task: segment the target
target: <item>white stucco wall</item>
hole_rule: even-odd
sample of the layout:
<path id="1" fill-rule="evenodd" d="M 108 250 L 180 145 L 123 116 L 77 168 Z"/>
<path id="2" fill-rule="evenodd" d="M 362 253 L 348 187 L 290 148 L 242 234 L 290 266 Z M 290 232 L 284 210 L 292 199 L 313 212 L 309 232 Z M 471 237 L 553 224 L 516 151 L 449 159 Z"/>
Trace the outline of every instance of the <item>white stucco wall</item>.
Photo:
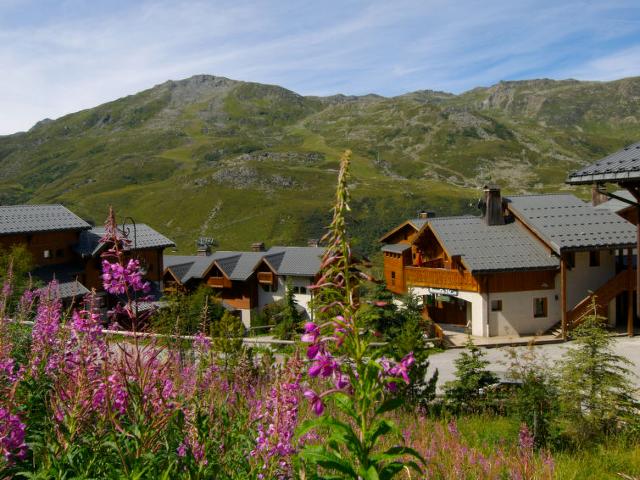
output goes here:
<path id="1" fill-rule="evenodd" d="M 489 311 L 489 336 L 537 334 L 543 333 L 555 324 L 561 320 L 561 304 L 559 295 L 556 290 L 538 290 L 532 291 L 493 293 L 489 295 L 490 301 L 502 300 L 502 311 Z M 534 302 L 535 298 L 547 298 L 547 317 L 534 317 Z"/>
<path id="2" fill-rule="evenodd" d="M 253 312 L 249 309 L 240 309 L 241 317 L 240 317 L 243 324 L 246 329 L 249 329 L 251 326 L 251 312 Z"/>
<path id="3" fill-rule="evenodd" d="M 615 251 L 603 250 L 600 253 L 600 267 L 589 267 L 589 252 L 575 252 L 575 267 L 567 271 L 567 308 L 571 309 L 587 296 L 589 290 L 594 291 L 615 275 Z M 556 283 L 559 284 L 559 275 Z"/>
<path id="4" fill-rule="evenodd" d="M 284 299 L 286 292 L 286 286 L 288 281 L 294 287 L 303 287 L 308 288 L 313 282 L 311 277 L 293 276 L 278 276 L 278 281 L 277 290 L 273 292 L 268 292 L 263 289 L 262 286 L 258 286 L 258 305 L 260 310 L 267 305 L 278 301 Z M 296 293 L 294 296 L 296 303 L 306 311 L 308 316 L 311 316 L 308 307 L 311 297 L 311 293 L 301 294 Z"/>
<path id="5" fill-rule="evenodd" d="M 471 333 L 475 336 L 520 335 L 540 334 L 561 321 L 561 296 L 560 273 L 555 277 L 555 289 L 514 292 L 481 294 L 476 292 L 459 291 L 457 297 L 468 302 L 467 317 L 471 324 Z M 596 267 L 589 266 L 589 252 L 575 252 L 575 267 L 567 271 L 567 306 L 569 310 L 586 297 L 590 291 L 594 291 L 615 275 L 615 251 L 603 250 L 600 253 L 600 265 Z M 534 298 L 547 298 L 547 317 L 534 317 Z M 422 296 L 428 294 L 427 287 L 410 287 L 409 291 L 415 295 Z M 490 312 L 491 300 L 502 300 L 502 310 L 498 312 Z M 609 305 L 609 319 L 614 323 L 616 314 L 615 299 Z"/>
<path id="6" fill-rule="evenodd" d="M 467 319 L 471 321 L 471 333 L 475 336 L 489 336 L 489 332 L 487 318 L 487 304 L 486 295 L 475 292 L 458 291 L 456 297 L 468 302 L 467 309 Z M 427 288 L 421 287 L 410 287 L 410 293 L 421 297 L 428 294 Z"/>

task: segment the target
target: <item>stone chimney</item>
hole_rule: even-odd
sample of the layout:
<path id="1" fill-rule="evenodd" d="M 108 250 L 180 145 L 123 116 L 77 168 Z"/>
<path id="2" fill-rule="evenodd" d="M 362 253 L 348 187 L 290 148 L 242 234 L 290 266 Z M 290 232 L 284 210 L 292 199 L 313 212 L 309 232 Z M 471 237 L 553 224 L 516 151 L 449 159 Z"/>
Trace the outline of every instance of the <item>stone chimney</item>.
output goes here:
<path id="1" fill-rule="evenodd" d="M 251 244 L 251 251 L 256 252 L 263 252 L 266 250 L 264 242 L 255 242 Z"/>
<path id="2" fill-rule="evenodd" d="M 503 202 L 499 186 L 495 185 L 486 185 L 484 188 L 484 196 L 480 203 L 480 207 L 483 213 L 483 218 L 486 224 L 490 226 L 499 225 L 504 225 L 505 223 Z"/>
<path id="3" fill-rule="evenodd" d="M 421 219 L 426 219 L 435 217 L 435 212 L 432 211 L 422 210 L 418 212 L 418 218 Z"/>
<path id="4" fill-rule="evenodd" d="M 602 192 L 605 191 L 605 186 L 600 184 L 593 184 L 591 193 L 592 201 L 592 205 L 595 206 L 599 205 L 609 200 L 609 198 Z"/>

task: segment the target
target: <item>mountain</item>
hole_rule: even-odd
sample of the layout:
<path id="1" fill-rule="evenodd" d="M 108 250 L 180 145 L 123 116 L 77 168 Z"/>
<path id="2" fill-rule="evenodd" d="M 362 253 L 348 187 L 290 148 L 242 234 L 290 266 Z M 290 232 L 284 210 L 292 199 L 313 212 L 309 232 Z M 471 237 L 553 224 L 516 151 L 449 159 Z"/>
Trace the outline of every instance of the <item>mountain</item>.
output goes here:
<path id="1" fill-rule="evenodd" d="M 181 252 L 191 252 L 198 236 L 214 237 L 222 248 L 246 248 L 254 241 L 283 244 L 304 243 L 310 237 L 318 237 L 328 221 L 339 155 L 346 147 L 354 150 L 352 228 L 363 250 L 372 250 L 376 236 L 423 207 L 445 215 L 471 211 L 480 186 L 489 181 L 500 183 L 506 192 L 519 193 L 568 189 L 563 183 L 566 173 L 640 138 L 640 77 L 608 82 L 536 80 L 502 82 L 456 95 L 426 89 L 387 99 L 378 95 L 355 96 L 305 97 L 278 86 L 236 81 L 202 74 L 179 81 L 167 81 L 148 90 L 54 120 L 44 119 L 27 132 L 0 137 L 0 203 L 61 202 L 85 217 L 101 224 L 111 203 L 119 214 L 150 224 L 175 240 Z"/>

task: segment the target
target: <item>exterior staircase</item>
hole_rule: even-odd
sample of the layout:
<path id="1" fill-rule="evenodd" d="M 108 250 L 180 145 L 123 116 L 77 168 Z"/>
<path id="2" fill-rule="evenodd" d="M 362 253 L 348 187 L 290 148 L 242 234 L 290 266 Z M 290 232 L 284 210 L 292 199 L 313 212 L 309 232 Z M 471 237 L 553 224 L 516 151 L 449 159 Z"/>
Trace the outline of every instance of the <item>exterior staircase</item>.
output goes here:
<path id="1" fill-rule="evenodd" d="M 587 316 L 594 313 L 593 303 L 595 298 L 595 310 L 599 316 L 607 317 L 607 308 L 610 301 L 620 294 L 627 291 L 631 288 L 635 288 L 635 270 L 623 270 L 609 280 L 604 284 L 581 301 L 567 313 L 567 327 L 569 331 L 581 324 Z"/>

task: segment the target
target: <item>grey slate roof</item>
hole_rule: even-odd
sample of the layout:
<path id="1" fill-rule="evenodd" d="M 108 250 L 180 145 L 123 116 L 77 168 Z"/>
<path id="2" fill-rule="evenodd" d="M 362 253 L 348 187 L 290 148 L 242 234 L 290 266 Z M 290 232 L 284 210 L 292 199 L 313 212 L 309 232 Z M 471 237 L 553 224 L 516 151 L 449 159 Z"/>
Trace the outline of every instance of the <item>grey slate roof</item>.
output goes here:
<path id="1" fill-rule="evenodd" d="M 170 268 L 174 275 L 184 284 L 192 279 L 201 279 L 214 262 L 223 257 L 215 253 L 213 255 L 207 256 L 201 256 L 163 255 L 164 268 Z"/>
<path id="2" fill-rule="evenodd" d="M 409 222 L 413 225 L 419 230 L 428 222 L 433 219 L 417 218 L 413 219 L 410 219 Z"/>
<path id="3" fill-rule="evenodd" d="M 136 245 L 136 249 L 157 248 L 163 248 L 175 246 L 175 243 L 146 224 L 137 224 L 135 229 Z M 76 247 L 76 251 L 83 256 L 94 256 L 98 254 L 104 245 L 100 240 L 103 236 L 105 232 L 105 227 L 94 227 L 89 230 L 81 233 L 79 242 Z M 133 242 L 134 232 L 133 228 L 131 228 L 127 237 Z M 132 242 L 131 248 L 134 248 Z"/>
<path id="4" fill-rule="evenodd" d="M 594 208 L 599 209 L 603 209 L 608 210 L 612 212 L 617 213 L 628 208 L 633 205 L 626 203 L 614 198 L 610 198 L 610 199 L 594 207 Z M 613 193 L 616 194 L 614 195 L 630 200 L 628 201 L 636 202 L 635 198 L 632 195 L 628 190 L 620 190 Z"/>
<path id="5" fill-rule="evenodd" d="M 253 273 L 258 264 L 264 256 L 265 252 L 229 252 L 231 256 L 217 261 L 218 264 L 224 271 L 231 280 L 246 281 Z"/>
<path id="6" fill-rule="evenodd" d="M 64 300 L 72 298 L 76 296 L 83 296 L 91 292 L 83 285 L 77 281 L 77 275 L 82 272 L 82 268 L 74 265 L 66 264 L 60 265 L 42 267 L 35 269 L 32 273 L 33 277 L 37 278 L 47 285 L 55 279 L 57 283 L 59 297 Z"/>
<path id="7" fill-rule="evenodd" d="M 207 256 L 190 256 L 164 255 L 164 268 L 170 268 L 173 273 L 183 284 L 192 279 L 201 279 L 214 262 L 219 266 L 228 278 L 239 281 L 246 281 L 254 272 L 259 263 L 264 259 L 275 269 L 278 275 L 314 276 L 318 273 L 324 248 L 312 247 L 273 247 L 266 252 L 219 251 Z"/>
<path id="8" fill-rule="evenodd" d="M 399 243 L 395 244 L 391 244 L 385 245 L 381 248 L 381 251 L 385 252 L 396 253 L 402 253 L 407 250 L 411 248 L 411 245 L 407 243 Z"/>
<path id="9" fill-rule="evenodd" d="M 559 261 L 557 257 L 550 254 L 546 248 L 519 224 L 514 222 L 505 225 L 487 226 L 482 218 L 470 216 L 461 216 L 457 217 L 446 217 L 429 219 L 429 223 L 435 234 L 450 255 L 460 255 L 465 266 L 473 273 L 478 273 L 496 271 L 508 271 L 553 269 L 559 267 Z"/>
<path id="10" fill-rule="evenodd" d="M 62 205 L 15 205 L 13 206 L 0 206 L 0 235 L 23 233 L 30 233 L 51 231 L 74 230 L 86 230 L 92 227 L 89 224 Z"/>
<path id="11" fill-rule="evenodd" d="M 314 276 L 320 271 L 321 259 L 325 249 L 321 247 L 293 247 L 274 246 L 267 251 L 265 257 L 269 263 L 273 265 L 279 275 L 306 276 Z M 277 259 L 277 266 L 271 262 L 271 258 Z"/>
<path id="12" fill-rule="evenodd" d="M 634 226 L 611 211 L 604 209 L 598 209 L 570 194 L 554 194 L 552 195 L 533 195 L 508 197 L 508 208 L 520 218 L 550 246 L 557 253 L 566 250 L 595 249 L 633 247 L 636 242 L 636 231 Z"/>
<path id="13" fill-rule="evenodd" d="M 567 183 L 572 184 L 580 184 L 593 183 L 634 181 L 640 180 L 640 142 L 637 142 L 594 163 L 570 174 L 567 179 Z"/>

